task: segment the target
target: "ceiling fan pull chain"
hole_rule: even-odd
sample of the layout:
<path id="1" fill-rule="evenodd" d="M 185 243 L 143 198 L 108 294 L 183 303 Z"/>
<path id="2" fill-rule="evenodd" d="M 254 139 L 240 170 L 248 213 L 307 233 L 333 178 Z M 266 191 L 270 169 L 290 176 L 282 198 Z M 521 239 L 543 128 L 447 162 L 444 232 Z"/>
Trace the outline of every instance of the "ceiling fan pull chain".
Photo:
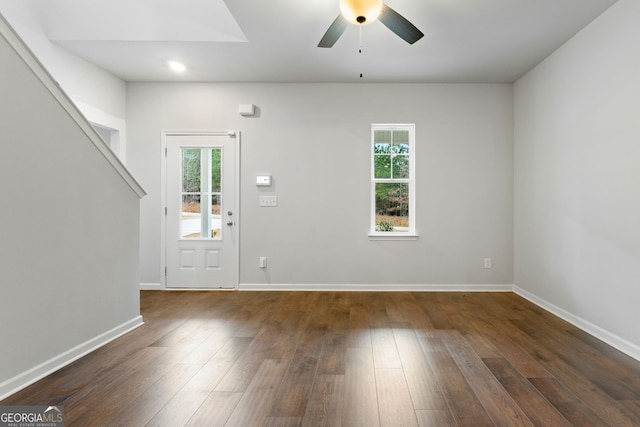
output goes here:
<path id="1" fill-rule="evenodd" d="M 362 25 L 360 25 L 359 28 L 359 40 L 360 44 L 359 51 L 360 55 L 362 52 Z M 363 78 L 363 74 L 361 72 L 360 74 L 360 78 Z"/>

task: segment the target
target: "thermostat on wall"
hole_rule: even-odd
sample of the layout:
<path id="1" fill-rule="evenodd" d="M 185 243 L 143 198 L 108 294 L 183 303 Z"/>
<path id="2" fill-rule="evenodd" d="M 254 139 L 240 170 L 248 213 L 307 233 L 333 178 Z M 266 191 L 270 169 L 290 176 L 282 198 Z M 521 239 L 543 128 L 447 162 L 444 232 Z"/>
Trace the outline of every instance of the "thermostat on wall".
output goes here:
<path id="1" fill-rule="evenodd" d="M 271 184 L 271 176 L 269 175 L 258 175 L 256 178 L 256 185 L 259 186 L 270 186 Z"/>

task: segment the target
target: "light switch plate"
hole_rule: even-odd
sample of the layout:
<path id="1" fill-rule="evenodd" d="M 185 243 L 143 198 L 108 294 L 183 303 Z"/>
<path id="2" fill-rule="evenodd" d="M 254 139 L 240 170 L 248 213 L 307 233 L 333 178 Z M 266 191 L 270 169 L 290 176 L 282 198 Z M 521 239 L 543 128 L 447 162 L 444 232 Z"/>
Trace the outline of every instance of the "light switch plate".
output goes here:
<path id="1" fill-rule="evenodd" d="M 277 196 L 260 196 L 259 199 L 259 206 L 264 207 L 276 207 L 277 205 Z"/>

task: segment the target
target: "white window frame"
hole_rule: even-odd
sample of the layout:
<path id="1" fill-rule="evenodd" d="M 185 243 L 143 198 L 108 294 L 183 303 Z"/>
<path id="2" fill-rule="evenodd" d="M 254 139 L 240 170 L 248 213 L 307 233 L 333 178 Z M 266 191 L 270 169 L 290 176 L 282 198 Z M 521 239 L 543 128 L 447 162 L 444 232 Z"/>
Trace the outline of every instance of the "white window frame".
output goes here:
<path id="1" fill-rule="evenodd" d="M 415 177 L 415 124 L 371 124 L 371 131 L 370 159 L 371 163 L 371 188 L 370 225 L 369 240 L 416 240 L 418 237 L 416 230 L 416 221 L 415 208 L 416 204 Z M 396 179 L 392 178 L 378 179 L 375 178 L 375 152 L 374 148 L 375 140 L 374 138 L 375 132 L 382 130 L 405 130 L 409 132 L 409 179 Z M 387 183 L 408 183 L 409 187 L 409 230 L 400 232 L 386 232 L 376 231 L 376 204 L 375 189 L 376 183 Z"/>

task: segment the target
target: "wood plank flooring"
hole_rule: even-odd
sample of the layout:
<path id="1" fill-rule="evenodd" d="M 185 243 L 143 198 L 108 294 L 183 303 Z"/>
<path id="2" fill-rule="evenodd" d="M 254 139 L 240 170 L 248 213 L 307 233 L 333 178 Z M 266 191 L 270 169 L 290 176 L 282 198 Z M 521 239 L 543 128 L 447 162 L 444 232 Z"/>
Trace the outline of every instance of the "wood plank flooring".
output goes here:
<path id="1" fill-rule="evenodd" d="M 176 292 L 142 291 L 140 307 L 146 324 L 5 400 L 0 405 L 64 405 L 66 426 L 238 426 L 367 426 L 640 426 L 640 363 L 512 293 L 205 292 Z"/>

